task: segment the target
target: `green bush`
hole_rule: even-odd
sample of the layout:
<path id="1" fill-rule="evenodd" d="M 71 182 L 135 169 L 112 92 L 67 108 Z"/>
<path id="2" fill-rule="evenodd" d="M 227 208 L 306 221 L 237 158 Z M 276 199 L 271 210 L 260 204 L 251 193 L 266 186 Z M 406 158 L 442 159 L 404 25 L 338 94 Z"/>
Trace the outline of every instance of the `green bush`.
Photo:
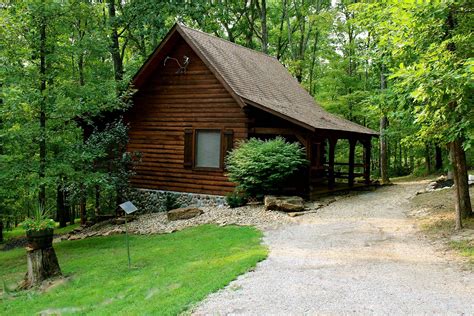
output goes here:
<path id="1" fill-rule="evenodd" d="M 233 192 L 228 194 L 226 197 L 226 201 L 229 206 L 229 207 L 234 208 L 238 207 L 243 206 L 247 203 L 248 198 L 247 198 L 246 194 L 240 192 L 236 190 L 236 191 Z"/>
<path id="2" fill-rule="evenodd" d="M 173 194 L 166 194 L 163 202 L 164 204 L 164 208 L 167 212 L 168 211 L 181 207 L 181 205 L 178 201 L 178 196 Z"/>
<path id="3" fill-rule="evenodd" d="M 279 192 L 287 179 L 293 175 L 304 166 L 308 163 L 305 157 L 305 152 L 303 147 L 298 143 L 291 143 L 286 141 L 280 137 L 265 141 L 252 138 L 239 144 L 239 146 L 230 152 L 226 159 L 226 163 L 229 179 L 233 182 L 237 184 L 237 189 L 251 196 L 261 196 L 265 194 Z"/>

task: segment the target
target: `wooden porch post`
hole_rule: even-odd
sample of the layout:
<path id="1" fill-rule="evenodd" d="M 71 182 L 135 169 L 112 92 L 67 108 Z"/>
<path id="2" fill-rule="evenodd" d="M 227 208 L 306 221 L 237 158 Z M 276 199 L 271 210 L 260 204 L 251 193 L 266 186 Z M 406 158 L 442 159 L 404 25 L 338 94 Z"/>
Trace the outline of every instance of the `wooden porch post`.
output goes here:
<path id="1" fill-rule="evenodd" d="M 349 146 L 350 144 L 349 151 L 349 170 L 348 181 L 349 187 L 353 187 L 354 183 L 354 172 L 355 148 L 357 140 L 351 138 L 350 140 L 349 138 Z"/>
<path id="2" fill-rule="evenodd" d="M 311 189 L 312 169 L 312 163 L 311 163 L 313 159 L 312 157 L 314 154 L 312 148 L 313 139 L 312 136 L 308 136 L 307 140 L 306 153 L 309 164 L 307 168 L 308 175 L 307 176 L 307 181 L 305 189 L 308 191 L 306 192 L 305 192 L 309 197 L 311 193 Z"/>
<path id="3" fill-rule="evenodd" d="M 364 144 L 364 181 L 366 185 L 369 185 L 370 183 L 370 170 L 371 150 L 371 142 L 370 138 L 366 140 L 365 140 L 363 144 Z"/>
<path id="4" fill-rule="evenodd" d="M 329 146 L 328 169 L 328 187 L 329 189 L 333 189 L 335 184 L 334 165 L 335 153 L 335 149 L 337 142 L 337 138 L 333 137 L 328 138 L 329 142 Z"/>

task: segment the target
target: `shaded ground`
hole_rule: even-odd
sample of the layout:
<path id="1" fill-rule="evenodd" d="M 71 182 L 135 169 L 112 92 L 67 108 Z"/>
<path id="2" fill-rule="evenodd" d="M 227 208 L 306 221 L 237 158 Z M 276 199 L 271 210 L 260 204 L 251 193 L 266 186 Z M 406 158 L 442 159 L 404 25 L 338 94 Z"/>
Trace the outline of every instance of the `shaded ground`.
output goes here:
<path id="1" fill-rule="evenodd" d="M 410 198 L 427 183 L 407 182 L 371 192 L 341 199 L 318 212 L 293 219 L 294 223 L 274 230 L 266 231 L 264 240 L 270 249 L 269 258 L 258 265 L 255 271 L 242 276 L 218 293 L 213 294 L 194 310 L 196 314 L 259 314 L 285 315 L 292 314 L 425 314 L 473 314 L 474 274 L 469 270 L 463 270 L 463 266 L 451 257 L 442 255 L 425 239 L 420 236 L 414 220 L 406 215 L 410 210 Z"/>
<path id="2" fill-rule="evenodd" d="M 465 256 L 467 261 L 474 267 L 474 219 L 469 219 L 463 220 L 463 230 L 459 231 L 454 231 L 454 193 L 452 188 L 419 194 L 411 199 L 411 203 L 412 209 L 409 215 L 414 218 L 422 234 L 426 235 L 435 246 L 441 251 L 445 252 L 453 249 Z M 474 186 L 470 187 L 471 204 L 474 205 Z"/>

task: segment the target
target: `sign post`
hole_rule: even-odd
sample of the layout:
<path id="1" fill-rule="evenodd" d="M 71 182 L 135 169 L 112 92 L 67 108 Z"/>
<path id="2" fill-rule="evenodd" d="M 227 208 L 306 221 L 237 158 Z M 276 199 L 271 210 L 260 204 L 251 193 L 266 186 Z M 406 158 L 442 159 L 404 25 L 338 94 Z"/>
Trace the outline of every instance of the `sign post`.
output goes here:
<path id="1" fill-rule="evenodd" d="M 128 201 L 119 205 L 120 208 L 126 213 L 125 216 L 125 220 L 126 240 L 127 251 L 128 261 L 128 267 L 130 270 L 131 266 L 131 260 L 129 242 L 128 230 L 127 215 L 131 214 L 136 211 L 138 210 L 136 206 L 134 206 L 132 202 Z"/>

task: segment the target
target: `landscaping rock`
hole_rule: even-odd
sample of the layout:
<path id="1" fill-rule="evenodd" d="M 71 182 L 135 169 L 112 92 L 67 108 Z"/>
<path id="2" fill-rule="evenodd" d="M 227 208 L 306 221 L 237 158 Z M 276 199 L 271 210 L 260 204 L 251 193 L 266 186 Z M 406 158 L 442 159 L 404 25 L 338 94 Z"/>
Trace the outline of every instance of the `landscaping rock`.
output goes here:
<path id="1" fill-rule="evenodd" d="M 289 212 L 268 212 L 264 205 L 247 205 L 242 207 L 232 208 L 224 206 L 205 206 L 199 207 L 202 211 L 201 215 L 191 218 L 183 220 L 169 220 L 166 212 L 162 212 L 138 215 L 135 221 L 129 224 L 128 228 L 130 234 L 139 234 L 143 235 L 156 234 L 166 234 L 205 224 L 213 224 L 223 226 L 231 225 L 248 226 L 254 226 L 262 230 L 271 229 L 276 229 L 282 225 L 294 222 L 294 218 L 289 216 Z M 109 236 L 115 234 L 125 233 L 124 227 L 115 225 L 114 220 L 109 220 L 84 229 L 78 235 L 77 239 L 87 238 L 90 232 L 97 232 L 97 236 Z M 321 205 L 325 206 L 337 199 L 341 199 L 345 196 L 339 196 L 337 197 L 327 197 L 316 202 L 315 201 L 306 203 L 305 208 L 309 212 L 301 212 L 297 215 L 317 212 Z"/>
<path id="2" fill-rule="evenodd" d="M 202 214 L 204 213 L 201 209 L 194 207 L 186 207 L 184 208 L 180 208 L 172 210 L 167 213 L 167 219 L 171 221 L 188 219 L 193 218 Z"/>
<path id="3" fill-rule="evenodd" d="M 81 232 L 84 228 L 83 226 L 80 226 L 76 228 L 71 232 L 73 233 L 77 233 Z"/>
<path id="4" fill-rule="evenodd" d="M 423 192 L 421 191 L 416 193 L 417 195 L 422 193 L 431 192 L 442 189 L 450 188 L 454 185 L 454 181 L 448 177 L 443 175 L 439 176 L 435 181 L 430 182 Z"/>
<path id="5" fill-rule="evenodd" d="M 72 241 L 74 240 L 78 240 L 83 239 L 86 237 L 82 235 L 72 235 L 67 239 Z"/>
<path id="6" fill-rule="evenodd" d="M 125 224 L 125 217 L 119 217 L 114 220 L 116 225 L 120 225 Z M 127 222 L 129 223 L 135 220 L 136 220 L 136 216 L 127 216 Z"/>
<path id="7" fill-rule="evenodd" d="M 106 232 L 101 234 L 103 236 L 108 236 L 116 234 L 120 234 L 124 233 L 124 230 L 120 228 L 117 228 L 107 231 Z"/>
<path id="8" fill-rule="evenodd" d="M 304 201 L 301 197 L 295 196 L 265 196 L 264 203 L 266 210 L 277 210 L 285 212 L 297 212 L 304 211 Z"/>

